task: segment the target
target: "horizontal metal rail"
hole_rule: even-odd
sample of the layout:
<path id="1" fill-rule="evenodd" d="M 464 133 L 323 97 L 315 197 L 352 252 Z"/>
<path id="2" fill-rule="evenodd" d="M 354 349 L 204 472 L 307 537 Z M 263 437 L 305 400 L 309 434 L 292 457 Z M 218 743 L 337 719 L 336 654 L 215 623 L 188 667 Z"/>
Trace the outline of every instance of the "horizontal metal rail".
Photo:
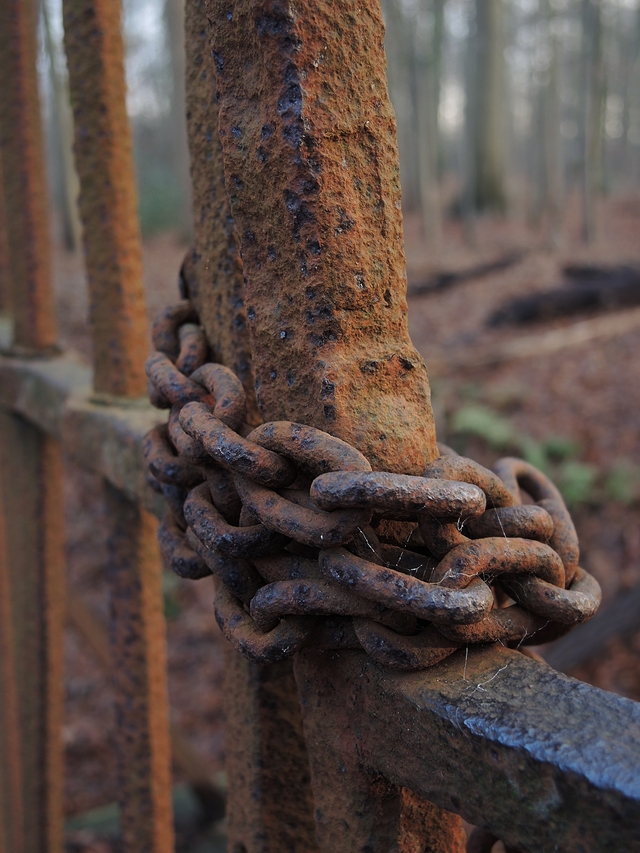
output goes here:
<path id="1" fill-rule="evenodd" d="M 23 359 L 0 357 L 0 407 L 19 415 L 52 437 L 61 441 L 66 455 L 86 469 L 102 476 L 113 486 L 158 517 L 164 513 L 164 500 L 148 486 L 146 466 L 142 454 L 142 440 L 147 431 L 157 424 L 166 421 L 166 414 L 155 409 L 145 400 L 116 400 L 106 405 L 92 391 L 92 372 L 75 353 L 67 353 L 51 359 Z"/>
<path id="2" fill-rule="evenodd" d="M 568 677 L 515 651 L 493 647 L 459 652 L 440 665 L 418 673 L 400 673 L 381 667 L 357 652 L 302 652 L 295 666 L 301 696 L 306 739 L 309 749 L 320 835 L 332 839 L 335 853 L 357 849 L 383 850 L 371 838 L 359 837 L 362 848 L 356 848 L 349 834 L 360 773 L 382 777 L 393 784 L 409 788 L 443 808 L 458 813 L 472 823 L 488 828 L 510 845 L 534 853 L 614 850 L 618 853 L 640 852 L 640 705 Z M 324 791 L 328 802 L 317 801 L 319 792 Z"/>

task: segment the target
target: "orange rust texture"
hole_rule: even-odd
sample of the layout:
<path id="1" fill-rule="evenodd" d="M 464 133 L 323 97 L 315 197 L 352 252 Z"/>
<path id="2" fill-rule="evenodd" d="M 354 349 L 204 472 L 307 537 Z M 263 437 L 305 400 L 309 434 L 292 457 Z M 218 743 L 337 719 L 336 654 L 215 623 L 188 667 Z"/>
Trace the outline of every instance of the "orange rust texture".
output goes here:
<path id="1" fill-rule="evenodd" d="M 148 333 L 143 290 L 142 259 L 130 130 L 126 110 L 120 7 L 118 0 L 63 0 L 65 40 L 75 131 L 75 158 L 80 181 L 80 209 L 94 333 L 94 387 L 97 392 L 128 397 L 143 396 L 146 386 L 143 364 L 148 348 Z"/>
<path id="2" fill-rule="evenodd" d="M 211 343 L 215 360 L 231 368 L 242 381 L 249 405 L 248 419 L 253 425 L 260 422 L 255 396 L 249 332 L 243 298 L 243 269 L 225 187 L 222 153 L 218 133 L 218 114 L 215 73 L 203 0 L 192 0 L 185 7 L 186 89 L 187 123 L 191 165 L 195 243 L 186 261 L 185 270 L 189 291 Z"/>
<path id="3" fill-rule="evenodd" d="M 466 853 L 466 835 L 459 815 L 441 809 L 407 789 L 401 789 L 401 813 L 398 843 L 398 853 Z"/>
<path id="4" fill-rule="evenodd" d="M 0 148 L 2 155 L 11 283 L 11 296 L 15 317 L 15 346 L 29 350 L 44 350 L 56 346 L 57 334 L 51 281 L 48 196 L 45 172 L 36 61 L 37 57 L 37 25 L 38 3 L 34 0 L 0 0 Z"/>
<path id="5" fill-rule="evenodd" d="M 110 592 L 112 665 L 116 699 L 116 746 L 119 766 L 118 797 L 121 812 L 124 850 L 128 853 L 173 853 L 174 845 L 171 797 L 171 761 L 166 674 L 166 643 L 161 591 L 161 565 L 156 538 L 156 521 L 147 513 L 129 501 L 109 484 L 105 484 L 106 503 L 111 524 L 107 578 Z"/>
<path id="6" fill-rule="evenodd" d="M 21 732 L 22 796 L 24 811 L 24 850 L 35 853 L 56 853 L 62 849 L 62 754 L 61 731 L 63 711 L 62 678 L 62 646 L 64 622 L 64 513 L 62 499 L 62 458 L 59 444 L 16 415 L 1 413 L 0 418 L 0 469 L 2 473 L 2 500 L 5 510 L 9 586 Z"/>
<path id="7" fill-rule="evenodd" d="M 0 315 L 10 316 L 11 312 L 10 281 L 9 254 L 9 246 L 7 228 L 8 227 L 4 194 L 4 190 L 2 166 L 2 149 L 0 146 Z"/>
<path id="8" fill-rule="evenodd" d="M 387 93 L 382 19 L 378 2 L 327 0 L 301 5 L 288 0 L 207 0 L 219 93 L 220 127 L 226 182 L 244 266 L 246 305 L 252 339 L 259 405 L 266 420 L 288 419 L 314 425 L 351 442 L 369 458 L 374 468 L 418 474 L 437 453 L 426 368 L 408 336 L 405 267 L 395 120 Z"/>

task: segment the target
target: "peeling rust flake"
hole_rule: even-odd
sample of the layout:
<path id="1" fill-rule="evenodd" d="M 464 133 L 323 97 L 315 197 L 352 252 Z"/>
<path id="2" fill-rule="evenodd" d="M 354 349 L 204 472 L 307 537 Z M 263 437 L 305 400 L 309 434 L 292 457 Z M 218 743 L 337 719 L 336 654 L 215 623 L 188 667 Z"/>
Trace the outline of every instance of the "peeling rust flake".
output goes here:
<path id="1" fill-rule="evenodd" d="M 207 0 L 219 98 L 219 126 L 227 188 L 244 267 L 246 305 L 253 348 L 258 403 L 267 420 L 291 420 L 314 425 L 351 443 L 366 455 L 374 468 L 417 474 L 437 455 L 426 368 L 408 336 L 405 267 L 395 120 L 387 92 L 382 19 L 378 3 L 319 2 L 300 11 L 292 2 Z"/>

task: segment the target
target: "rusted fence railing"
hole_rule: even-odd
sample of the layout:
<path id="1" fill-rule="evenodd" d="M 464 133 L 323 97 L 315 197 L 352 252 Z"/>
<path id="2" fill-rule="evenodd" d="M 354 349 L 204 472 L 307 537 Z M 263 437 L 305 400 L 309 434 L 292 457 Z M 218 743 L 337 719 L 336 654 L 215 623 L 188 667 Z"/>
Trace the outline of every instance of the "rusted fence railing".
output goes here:
<path id="1" fill-rule="evenodd" d="M 76 608 L 76 623 L 112 672 L 118 716 L 119 799 L 126 853 L 168 853 L 173 847 L 165 645 L 154 516 L 163 515 L 162 499 L 149 487 L 142 451 L 144 433 L 167 420 L 145 402 L 142 363 L 148 347 L 129 130 L 126 118 L 119 3 L 109 0 L 63 0 L 65 36 L 76 137 L 75 150 L 94 335 L 94 372 L 56 348 L 36 69 L 36 0 L 0 0 L 0 79 L 11 81 L 0 93 L 0 310 L 13 316 L 13 344 L 0 361 L 1 508 L 0 546 L 0 853 L 55 853 L 62 849 L 61 653 L 64 612 L 62 453 L 101 475 L 108 514 L 110 551 L 105 583 L 111 602 L 111 642 Z M 325 429 L 361 449 L 377 470 L 419 474 L 437 454 L 425 370 L 408 337 L 397 159 L 393 118 L 386 91 L 378 0 L 315 3 L 313 9 L 284 2 L 186 0 L 187 111 L 194 191 L 195 244 L 182 269 L 182 287 L 205 328 L 213 357 L 237 373 L 248 397 L 247 422 L 286 418 Z M 393 671 L 358 651 L 306 649 L 276 664 L 250 663 L 228 645 L 225 659 L 230 853 L 356 853 L 453 853 L 466 847 L 459 815 L 487 829 L 467 849 L 488 852 L 496 838 L 522 851 L 640 851 L 640 706 L 567 678 L 515 651 L 493 647 L 460 651 L 435 667 L 412 673 Z M 187 754 L 181 762 L 201 779 L 202 767 Z"/>

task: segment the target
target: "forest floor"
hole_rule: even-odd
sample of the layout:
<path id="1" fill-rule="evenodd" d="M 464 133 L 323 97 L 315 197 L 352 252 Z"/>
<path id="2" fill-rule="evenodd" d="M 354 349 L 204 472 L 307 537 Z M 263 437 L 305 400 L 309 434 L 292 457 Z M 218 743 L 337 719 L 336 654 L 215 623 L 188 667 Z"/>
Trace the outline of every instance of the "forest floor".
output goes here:
<path id="1" fill-rule="evenodd" d="M 487 319 L 506 299 L 560 286 L 563 266 L 569 263 L 640 264 L 640 196 L 625 195 L 601 202 L 598 239 L 588 247 L 579 240 L 577 198 L 569 207 L 562 245 L 552 247 L 542 235 L 522 223 L 485 219 L 476 224 L 473 244 L 465 241 L 461 224 L 447 222 L 438 252 L 424 246 L 418 221 L 409 216 L 405 225 L 409 283 L 419 283 L 439 273 L 461 271 L 520 251 L 520 260 L 494 273 L 465 280 L 434 293 L 408 297 L 411 337 L 429 366 L 439 438 L 487 465 L 502 455 L 523 455 L 547 469 L 559 483 L 571 505 L 581 543 L 581 563 L 602 585 L 604 606 L 640 583 L 640 318 L 634 323 L 632 311 L 590 312 L 527 326 L 488 326 Z M 221 705 L 222 641 L 213 617 L 211 581 L 187 582 L 166 574 L 165 609 L 168 620 L 169 686 L 173 721 L 209 765 L 213 775 L 224 767 L 224 723 Z M 66 814 L 71 817 L 116 800 L 117 780 L 112 740 L 114 724 L 109 678 L 80 637 L 70 628 L 66 637 L 66 712 L 64 735 L 66 754 Z M 106 546 L 98 479 L 69 465 L 67 481 L 68 559 L 70 583 L 103 622 L 108 622 L 103 578 Z M 640 632 L 610 639 L 597 656 L 571 674 L 603 688 L 640 701 Z M 80 257 L 59 251 L 54 258 L 60 326 L 66 343 L 90 358 L 87 300 Z M 186 248 L 173 235 L 163 235 L 144 243 L 145 282 L 150 316 L 177 298 L 177 273 Z M 118 845 L 85 828 L 67 834 L 68 853 L 112 853 Z M 582 338 L 584 342 L 571 344 L 577 324 L 598 320 Z M 513 342 L 524 340 L 531 355 L 516 357 Z M 195 850 L 184 839 L 182 850 Z"/>

